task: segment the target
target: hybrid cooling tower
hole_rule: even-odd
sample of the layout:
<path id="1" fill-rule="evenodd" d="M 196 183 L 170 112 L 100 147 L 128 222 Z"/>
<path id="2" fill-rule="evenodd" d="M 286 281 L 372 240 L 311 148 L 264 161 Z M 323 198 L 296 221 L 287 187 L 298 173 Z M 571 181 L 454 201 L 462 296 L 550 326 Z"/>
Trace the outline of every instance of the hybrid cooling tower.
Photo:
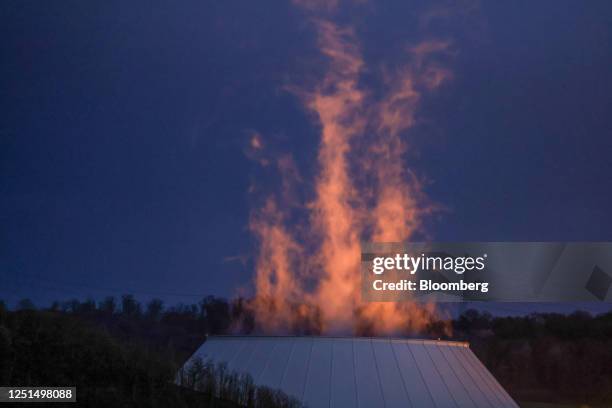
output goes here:
<path id="1" fill-rule="evenodd" d="M 221 336 L 220 336 L 209 338 L 186 363 L 185 368 L 196 358 L 226 364 L 230 370 L 251 375 L 255 384 L 281 390 L 311 408 L 326 407 L 424 407 L 449 408 L 478 407 L 489 408 L 518 406 L 469 348 L 467 343 L 443 341 L 371 338 Z"/>

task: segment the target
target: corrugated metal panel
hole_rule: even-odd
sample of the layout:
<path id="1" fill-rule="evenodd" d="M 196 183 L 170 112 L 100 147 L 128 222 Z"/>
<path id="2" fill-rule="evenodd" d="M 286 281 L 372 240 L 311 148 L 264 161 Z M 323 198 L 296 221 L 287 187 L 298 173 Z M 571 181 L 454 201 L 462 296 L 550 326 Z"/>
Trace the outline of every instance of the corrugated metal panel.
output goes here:
<path id="1" fill-rule="evenodd" d="M 477 406 L 469 396 L 466 390 L 454 372 L 451 366 L 439 349 L 437 345 L 431 344 L 427 344 L 423 347 L 429 355 L 434 365 L 456 404 L 458 406 L 462 407 Z"/>
<path id="2" fill-rule="evenodd" d="M 461 365 L 470 375 L 471 383 L 476 385 L 480 392 L 480 394 L 484 396 L 491 407 L 497 407 L 503 405 L 497 396 L 494 390 L 486 383 L 477 369 L 474 369 L 463 353 L 463 349 L 459 348 L 448 348 L 455 356 Z"/>
<path id="3" fill-rule="evenodd" d="M 444 357 L 448 362 L 455 375 L 469 395 L 470 399 L 473 401 L 475 406 L 482 407 L 489 407 L 494 408 L 483 393 L 479 390 L 472 377 L 472 374 L 467 370 L 464 367 L 453 352 L 451 347 L 439 347 L 440 352 L 444 355 Z"/>
<path id="4" fill-rule="evenodd" d="M 332 376 L 331 381 L 334 386 L 331 390 L 331 407 L 350 407 L 357 406 L 357 398 L 356 379 L 353 374 L 355 371 L 355 365 L 352 339 L 339 339 L 333 343 Z"/>
<path id="5" fill-rule="evenodd" d="M 249 373 L 257 384 L 280 389 L 312 408 L 325 407 L 403 407 L 468 408 L 519 407 L 472 352 L 465 343 L 421 340 L 366 338 L 220 336 L 209 338 L 191 358 L 211 359 L 216 362 L 226 362 L 231 370 Z"/>
<path id="6" fill-rule="evenodd" d="M 261 376 L 259 384 L 272 388 L 280 388 L 281 381 L 286 368 L 289 357 L 290 357 L 294 342 L 284 339 L 277 342 L 276 348 L 274 349 L 273 358 L 270 359 Z"/>
<path id="7" fill-rule="evenodd" d="M 358 406 L 365 407 L 383 407 L 384 403 L 380 383 L 380 378 L 378 374 L 377 363 L 373 351 L 370 339 L 353 339 L 355 366 L 355 374 L 356 378 Z"/>
<path id="8" fill-rule="evenodd" d="M 465 350 L 463 353 L 467 359 L 471 361 L 472 366 L 481 376 L 484 380 L 490 387 L 492 391 L 501 403 L 499 406 L 502 407 L 516 407 L 516 404 L 509 395 L 486 368 L 478 358 L 469 350 Z"/>
<path id="9" fill-rule="evenodd" d="M 432 360 L 423 343 L 419 344 L 409 344 L 407 346 L 411 352 L 417 364 L 418 369 L 422 376 L 434 402 L 434 406 L 441 408 L 455 408 L 458 406 L 437 369 L 434 365 Z"/>
<path id="10" fill-rule="evenodd" d="M 331 378 L 332 346 L 333 340 L 322 338 L 314 341 L 308 365 L 308 370 L 303 400 L 308 407 L 329 407 L 331 385 L 332 387 Z"/>
<path id="11" fill-rule="evenodd" d="M 228 368 L 237 371 L 245 371 L 245 365 L 250 359 L 254 352 L 255 347 L 257 343 L 252 341 L 248 341 L 240 339 L 232 340 L 240 343 L 242 347 L 239 347 L 237 352 L 231 361 L 226 361 L 228 364 Z M 213 338 L 206 341 L 208 342 L 211 340 L 217 343 L 222 342 L 218 339 Z"/>
<path id="12" fill-rule="evenodd" d="M 414 408 L 423 407 L 430 407 L 435 406 L 430 391 L 424 381 L 421 371 L 419 370 L 413 355 L 406 343 L 400 340 L 392 340 L 391 343 L 400 372 L 407 391 L 409 400 Z"/>
<path id="13" fill-rule="evenodd" d="M 287 393 L 303 401 L 303 399 L 311 352 L 312 352 L 313 342 L 312 338 L 294 338 L 294 342 L 292 355 L 290 357 L 285 375 L 282 383 L 281 384 L 281 389 Z"/>
<path id="14" fill-rule="evenodd" d="M 387 341 L 376 341 L 371 342 L 377 362 L 376 364 L 386 407 L 391 408 L 401 407 L 403 408 L 412 406 L 408 397 L 407 392 L 394 355 L 391 343 Z"/>

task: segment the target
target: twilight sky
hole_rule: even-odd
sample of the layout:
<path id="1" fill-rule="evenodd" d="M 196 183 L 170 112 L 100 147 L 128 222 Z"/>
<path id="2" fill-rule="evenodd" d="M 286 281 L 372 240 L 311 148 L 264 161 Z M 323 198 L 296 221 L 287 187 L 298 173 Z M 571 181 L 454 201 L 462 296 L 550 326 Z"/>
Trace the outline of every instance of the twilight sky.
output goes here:
<path id="1" fill-rule="evenodd" d="M 132 292 L 142 299 L 157 295 L 170 303 L 195 301 L 207 294 L 230 296 L 252 283 L 254 240 L 248 229 L 249 215 L 258 198 L 248 191 L 250 186 L 271 190 L 280 183 L 275 173 L 262 170 L 249 152 L 249 142 L 258 133 L 272 155 L 291 154 L 302 175 L 315 173 L 320 128 L 290 88 L 308 84 L 326 62 L 317 47 L 309 13 L 287 1 L 199 1 L 175 3 L 4 1 L 0 6 L 1 47 L 0 200 L 0 298 L 12 302 L 27 296 L 42 305 L 52 300 Z M 417 124 L 402 136 L 410 142 L 405 165 L 418 175 L 430 200 L 444 209 L 426 220 L 427 235 L 439 241 L 612 241 L 612 2 L 606 1 L 471 2 L 450 6 L 401 1 L 342 3 L 332 19 L 355 27 L 366 67 L 359 83 L 377 93 L 376 74 L 401 62 L 402 50 L 425 36 L 450 40 L 453 54 L 445 63 L 454 78 L 424 97 L 417 111 Z M 418 29 L 427 24 L 427 34 Z"/>

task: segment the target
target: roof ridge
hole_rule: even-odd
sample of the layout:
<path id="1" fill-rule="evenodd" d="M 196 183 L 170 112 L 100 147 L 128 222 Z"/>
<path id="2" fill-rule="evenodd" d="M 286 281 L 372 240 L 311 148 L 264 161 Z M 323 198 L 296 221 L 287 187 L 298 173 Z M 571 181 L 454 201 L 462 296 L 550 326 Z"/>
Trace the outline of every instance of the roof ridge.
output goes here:
<path id="1" fill-rule="evenodd" d="M 365 337 L 343 336 L 320 336 L 280 335 L 211 335 L 206 338 L 208 339 L 217 338 L 228 339 L 255 338 L 284 339 L 295 338 L 314 339 L 327 340 L 340 339 L 363 340 L 388 341 L 396 341 L 414 343 L 443 345 L 454 346 L 469 347 L 469 342 L 464 341 L 448 340 L 427 339 L 392 337 Z"/>

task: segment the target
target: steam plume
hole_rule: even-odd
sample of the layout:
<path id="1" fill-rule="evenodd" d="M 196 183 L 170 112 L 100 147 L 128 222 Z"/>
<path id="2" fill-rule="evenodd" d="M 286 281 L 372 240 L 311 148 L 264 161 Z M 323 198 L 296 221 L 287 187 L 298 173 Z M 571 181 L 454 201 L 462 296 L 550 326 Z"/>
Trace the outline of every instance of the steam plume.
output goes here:
<path id="1" fill-rule="evenodd" d="M 292 331 L 305 325 L 311 330 L 328 333 L 338 332 L 384 334 L 416 332 L 424 329 L 435 317 L 435 307 L 414 303 L 367 303 L 360 300 L 360 240 L 395 242 L 408 240 L 422 227 L 421 220 L 432 209 L 423 194 L 419 180 L 405 168 L 405 153 L 409 147 L 402 136 L 406 130 L 414 126 L 416 112 L 423 93 L 434 90 L 451 77 L 450 71 L 434 63 L 431 57 L 448 51 L 449 43 L 441 41 L 425 41 L 406 50 L 409 63 L 384 75 L 384 84 L 388 91 L 378 98 L 359 83 L 366 65 L 354 29 L 350 26 L 342 26 L 329 19 L 312 19 L 313 26 L 316 31 L 318 48 L 328 61 L 326 72 L 314 87 L 294 91 L 306 108 L 313 113 L 320 127 L 320 138 L 317 158 L 318 170 L 314 180 L 314 198 L 304 204 L 309 213 L 308 221 L 302 225 L 287 222 L 288 208 L 278 205 L 278 196 L 270 196 L 262 207 L 252 214 L 250 228 L 259 240 L 259 250 L 256 266 L 256 295 L 253 305 L 259 327 L 267 331 Z M 316 10 L 318 2 L 295 1 L 309 10 Z M 262 141 L 251 142 L 253 148 L 261 148 Z"/>

